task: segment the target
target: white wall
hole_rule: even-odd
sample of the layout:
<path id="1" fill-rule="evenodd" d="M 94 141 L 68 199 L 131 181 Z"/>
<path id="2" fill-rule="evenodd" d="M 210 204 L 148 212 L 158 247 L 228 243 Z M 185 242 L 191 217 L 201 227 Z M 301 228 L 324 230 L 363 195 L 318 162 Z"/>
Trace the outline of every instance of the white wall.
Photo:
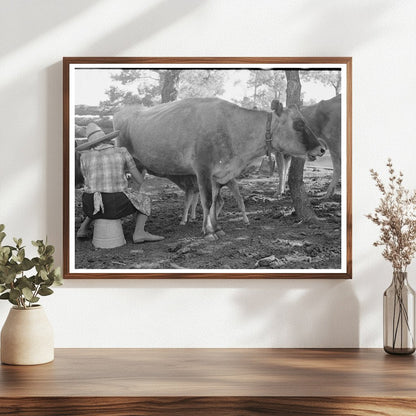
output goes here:
<path id="1" fill-rule="evenodd" d="M 116 1 L 112 0 L 1 0 L 0 39 L 0 223 L 5 223 L 10 236 L 22 236 L 26 242 L 47 235 L 57 246 L 59 264 L 62 253 L 62 56 L 353 56 L 353 281 L 297 280 L 256 281 L 216 280 L 180 280 L 69 281 L 52 296 L 42 301 L 56 330 L 56 347 L 382 347 L 382 294 L 392 277 L 390 267 L 371 244 L 377 234 L 376 227 L 363 217 L 374 208 L 378 196 L 368 174 L 370 166 L 382 171 L 388 155 L 404 171 L 408 187 L 416 187 L 414 156 L 416 150 L 414 94 L 416 90 L 416 2 L 402 0 L 205 0 Z M 6 317 L 10 305 L 4 302 L 0 304 L 0 326 Z M 413 266 L 410 280 L 416 288 L 416 270 Z"/>

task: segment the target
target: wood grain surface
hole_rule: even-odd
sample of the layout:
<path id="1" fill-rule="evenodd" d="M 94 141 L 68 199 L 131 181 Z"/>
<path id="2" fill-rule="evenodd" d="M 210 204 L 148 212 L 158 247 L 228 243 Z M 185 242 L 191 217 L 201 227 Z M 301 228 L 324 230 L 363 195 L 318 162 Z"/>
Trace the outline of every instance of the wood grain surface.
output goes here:
<path id="1" fill-rule="evenodd" d="M 33 415 L 196 415 L 344 415 L 416 415 L 416 364 L 413 356 L 390 356 L 377 349 L 188 349 L 57 349 L 55 362 L 39 366 L 0 366 L 0 414 Z"/>

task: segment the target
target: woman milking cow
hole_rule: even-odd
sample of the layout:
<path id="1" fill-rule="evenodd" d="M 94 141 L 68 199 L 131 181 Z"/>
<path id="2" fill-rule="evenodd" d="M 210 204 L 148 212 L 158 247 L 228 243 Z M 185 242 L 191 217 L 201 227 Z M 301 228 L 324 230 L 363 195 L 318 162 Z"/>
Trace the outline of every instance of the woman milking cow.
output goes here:
<path id="1" fill-rule="evenodd" d="M 163 240 L 164 237 L 148 233 L 144 228 L 151 211 L 151 203 L 149 197 L 139 191 L 144 181 L 144 177 L 138 170 L 130 153 L 123 147 L 116 147 L 112 141 L 118 134 L 118 130 L 106 135 L 96 123 L 90 123 L 87 127 L 87 142 L 77 147 L 75 151 L 80 152 L 80 167 L 85 183 L 85 190 L 82 196 L 83 209 L 86 216 L 77 233 L 77 238 L 86 238 L 88 234 L 88 229 L 92 221 L 98 219 L 119 219 L 132 214 L 136 214 L 136 222 L 133 234 L 133 243 L 140 243 Z M 137 185 L 135 189 L 129 188 L 126 173 L 128 171 Z"/>

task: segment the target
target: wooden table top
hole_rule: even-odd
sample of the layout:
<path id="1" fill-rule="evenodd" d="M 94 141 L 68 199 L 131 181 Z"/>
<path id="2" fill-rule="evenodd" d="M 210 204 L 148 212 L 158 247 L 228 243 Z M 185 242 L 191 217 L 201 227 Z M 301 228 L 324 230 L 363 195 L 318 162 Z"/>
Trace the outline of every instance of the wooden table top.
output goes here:
<path id="1" fill-rule="evenodd" d="M 414 356 L 389 356 L 380 349 L 57 349 L 54 362 L 38 366 L 0 366 L 0 398 L 25 397 L 50 397 L 127 396 L 131 397 L 214 396 L 326 397 L 393 397 L 416 398 L 416 364 Z"/>

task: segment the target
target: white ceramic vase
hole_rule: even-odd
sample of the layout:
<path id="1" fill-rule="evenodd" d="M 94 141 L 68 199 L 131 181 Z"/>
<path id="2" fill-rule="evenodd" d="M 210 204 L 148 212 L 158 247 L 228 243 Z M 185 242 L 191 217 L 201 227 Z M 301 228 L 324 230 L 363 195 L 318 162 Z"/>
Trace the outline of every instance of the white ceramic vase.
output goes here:
<path id="1" fill-rule="evenodd" d="M 53 329 L 42 306 L 38 305 L 25 309 L 11 308 L 8 315 L 1 332 L 1 362 L 5 364 L 16 365 L 34 365 L 47 363 L 53 361 L 54 357 L 54 344 Z"/>

